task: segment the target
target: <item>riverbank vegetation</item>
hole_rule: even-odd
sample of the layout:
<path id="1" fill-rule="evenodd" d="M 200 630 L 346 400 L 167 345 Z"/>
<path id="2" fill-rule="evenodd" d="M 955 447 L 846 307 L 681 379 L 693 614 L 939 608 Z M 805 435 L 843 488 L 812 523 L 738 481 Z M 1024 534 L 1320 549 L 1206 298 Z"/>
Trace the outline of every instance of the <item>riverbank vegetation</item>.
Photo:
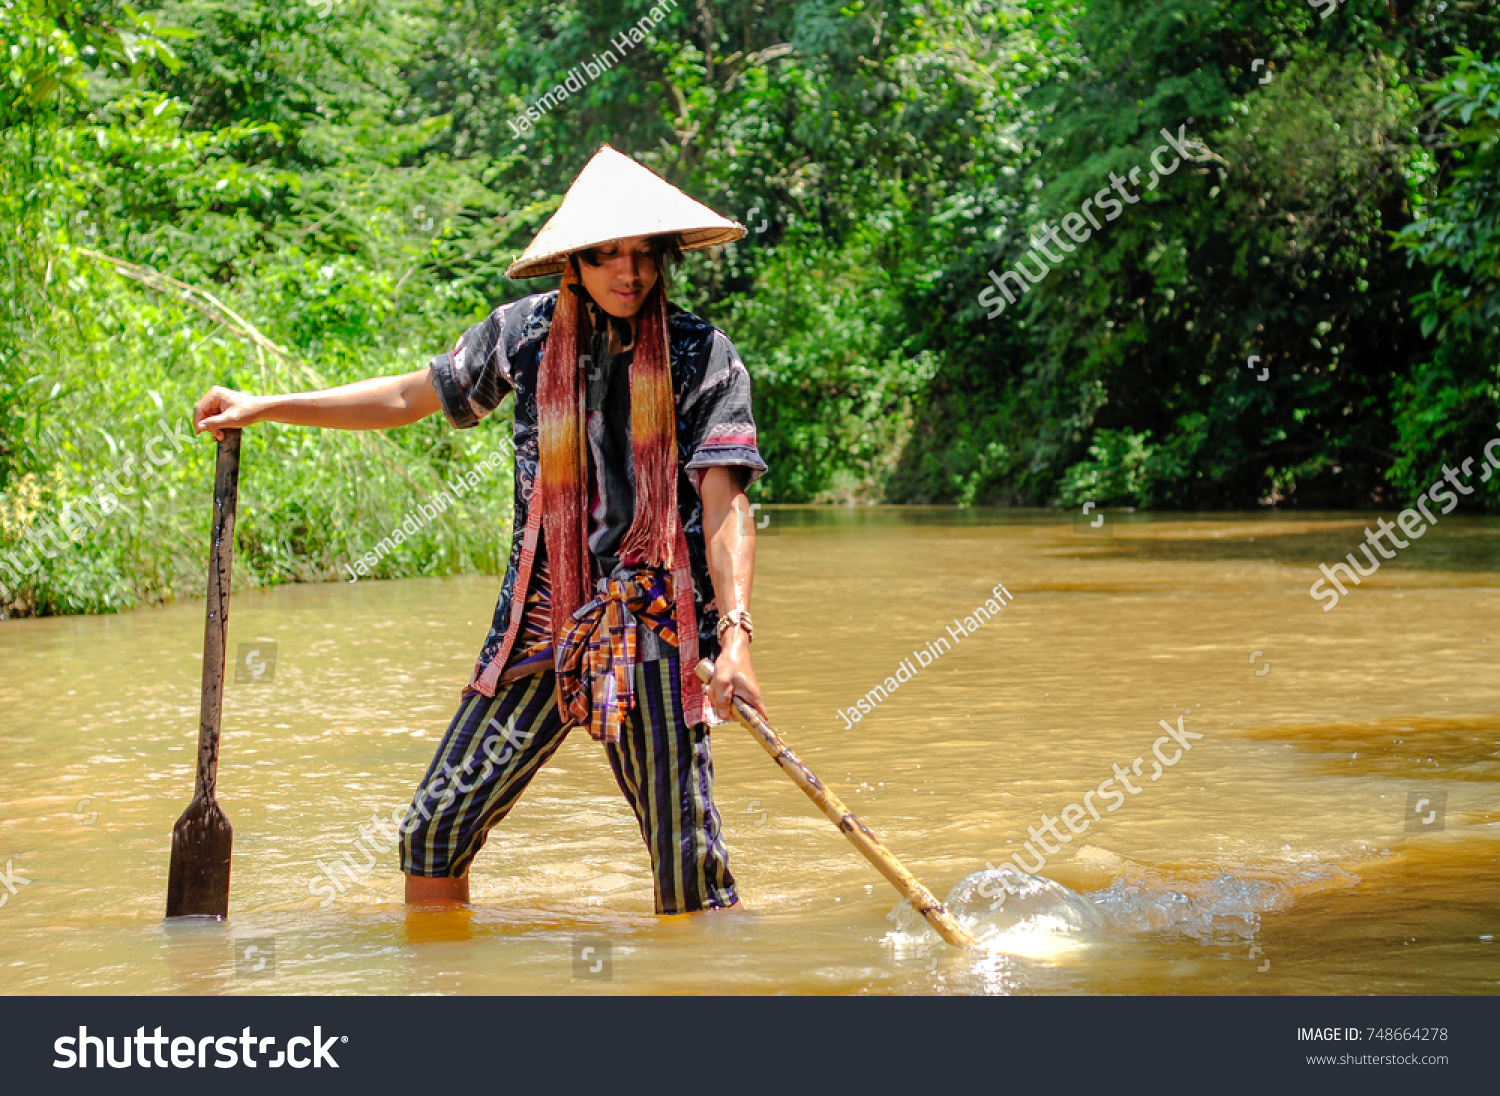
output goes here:
<path id="1" fill-rule="evenodd" d="M 144 448 L 210 384 L 283 392 L 419 367 L 497 303 L 546 287 L 502 276 L 600 142 L 626 151 L 751 230 L 739 245 L 687 258 L 674 295 L 733 336 L 754 376 L 769 501 L 848 500 L 1188 508 L 1395 508 L 1495 434 L 1500 394 L 1500 12 L 1480 0 L 1311 5 L 1302 0 L 1001 0 L 888 3 L 757 0 L 607 4 L 413 0 L 176 0 L 144 13 L 114 3 L 7 0 L 0 28 L 0 612 L 19 614 L 101 611 L 199 593 L 214 447 L 201 439 L 158 463 Z M 331 579 L 504 436 L 503 414 L 469 432 L 432 420 L 378 437 L 261 426 L 246 432 L 238 563 L 251 583 Z M 383 577 L 501 567 L 509 537 L 509 484 L 441 515 L 380 564 Z M 1136 199 L 992 320 L 978 295 L 1110 181 L 1111 172 Z M 1166 131 L 1188 147 L 1183 166 L 1148 191 L 1143 171 Z M 1464 503 L 1500 510 L 1500 478 Z"/>

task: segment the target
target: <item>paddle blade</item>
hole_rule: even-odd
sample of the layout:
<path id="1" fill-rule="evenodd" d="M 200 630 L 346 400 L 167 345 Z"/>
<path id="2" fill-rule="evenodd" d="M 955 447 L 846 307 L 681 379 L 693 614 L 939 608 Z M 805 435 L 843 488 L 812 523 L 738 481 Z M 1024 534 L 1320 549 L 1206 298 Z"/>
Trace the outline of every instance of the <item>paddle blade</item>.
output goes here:
<path id="1" fill-rule="evenodd" d="M 166 917 L 202 916 L 227 917 L 232 840 L 232 826 L 216 801 L 196 797 L 174 826 L 167 901 Z"/>

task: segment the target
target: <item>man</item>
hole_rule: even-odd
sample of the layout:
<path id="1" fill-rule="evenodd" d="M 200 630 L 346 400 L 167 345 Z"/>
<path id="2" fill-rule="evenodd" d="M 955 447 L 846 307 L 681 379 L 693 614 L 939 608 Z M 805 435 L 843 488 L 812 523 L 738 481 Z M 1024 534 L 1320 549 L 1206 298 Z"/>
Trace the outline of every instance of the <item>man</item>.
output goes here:
<path id="1" fill-rule="evenodd" d="M 195 407 L 195 430 L 213 433 L 262 421 L 347 429 L 379 429 L 409 424 L 440 410 L 457 429 L 471 427 L 514 392 L 515 512 L 510 560 L 490 632 L 463 698 L 402 826 L 401 857 L 408 903 L 467 903 L 471 860 L 574 725 L 599 740 L 651 853 L 658 914 L 732 907 L 738 900 L 713 799 L 708 703 L 693 668 L 700 657 L 715 658 L 710 710 L 722 721 L 736 696 L 764 712 L 750 656 L 754 534 L 745 488 L 766 470 L 756 446 L 748 374 L 725 334 L 666 301 L 667 262 L 684 251 L 729 242 L 746 234 L 743 225 L 724 219 L 606 144 L 584 168 L 557 211 L 506 274 L 513 279 L 562 274 L 561 288 L 499 307 L 423 370 L 306 394 L 254 396 L 215 387 Z"/>

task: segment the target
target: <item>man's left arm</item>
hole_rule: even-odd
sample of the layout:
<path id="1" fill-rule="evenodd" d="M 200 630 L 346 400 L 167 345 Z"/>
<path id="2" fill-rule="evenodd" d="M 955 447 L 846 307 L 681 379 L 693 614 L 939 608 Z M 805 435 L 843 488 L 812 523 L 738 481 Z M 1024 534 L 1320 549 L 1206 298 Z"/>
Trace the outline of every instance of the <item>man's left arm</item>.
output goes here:
<path id="1" fill-rule="evenodd" d="M 704 530 L 710 575 L 720 616 L 734 609 L 749 611 L 753 583 L 755 548 L 755 526 L 743 487 L 743 470 L 735 466 L 717 466 L 704 469 L 700 492 L 704 507 Z M 715 660 L 715 673 L 709 690 L 716 711 L 721 718 L 730 719 L 733 698 L 739 697 L 762 714 L 766 713 L 750 655 L 750 638 L 742 627 L 732 626 L 723 631 L 720 656 Z"/>

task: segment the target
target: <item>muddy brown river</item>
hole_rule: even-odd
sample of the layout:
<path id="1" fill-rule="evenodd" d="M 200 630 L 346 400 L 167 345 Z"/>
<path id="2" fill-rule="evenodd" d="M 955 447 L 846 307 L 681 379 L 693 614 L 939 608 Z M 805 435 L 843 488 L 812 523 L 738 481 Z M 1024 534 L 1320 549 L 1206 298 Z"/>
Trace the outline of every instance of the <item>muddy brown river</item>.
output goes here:
<path id="1" fill-rule="evenodd" d="M 114 616 L 0 622 L 0 959 L 6 994 L 508 994 L 637 993 L 1099 994 L 1497 994 L 1500 975 L 1500 520 L 1448 517 L 1326 610 L 1308 592 L 1319 571 L 1360 544 L 1369 515 L 1116 515 L 1097 530 L 1052 512 L 777 508 L 758 545 L 755 657 L 774 725 L 813 768 L 939 896 L 970 873 L 1017 855 L 1086 898 L 1108 921 L 1099 932 L 1010 934 L 1002 951 L 967 953 L 897 935 L 887 917 L 899 897 L 737 725 L 715 729 L 716 793 L 744 912 L 655 918 L 647 854 L 598 745 L 576 730 L 475 861 L 471 909 L 407 913 L 394 848 L 368 824 L 409 801 L 451 714 L 494 607 L 497 577 L 304 586 L 234 593 L 229 637 L 239 679 L 227 684 L 219 798 L 235 829 L 230 920 L 218 925 L 163 924 L 171 825 L 191 798 L 203 624 L 201 601 Z M 1000 582 L 1013 598 L 993 620 L 964 622 Z M 911 666 L 884 697 L 871 689 Z"/>

